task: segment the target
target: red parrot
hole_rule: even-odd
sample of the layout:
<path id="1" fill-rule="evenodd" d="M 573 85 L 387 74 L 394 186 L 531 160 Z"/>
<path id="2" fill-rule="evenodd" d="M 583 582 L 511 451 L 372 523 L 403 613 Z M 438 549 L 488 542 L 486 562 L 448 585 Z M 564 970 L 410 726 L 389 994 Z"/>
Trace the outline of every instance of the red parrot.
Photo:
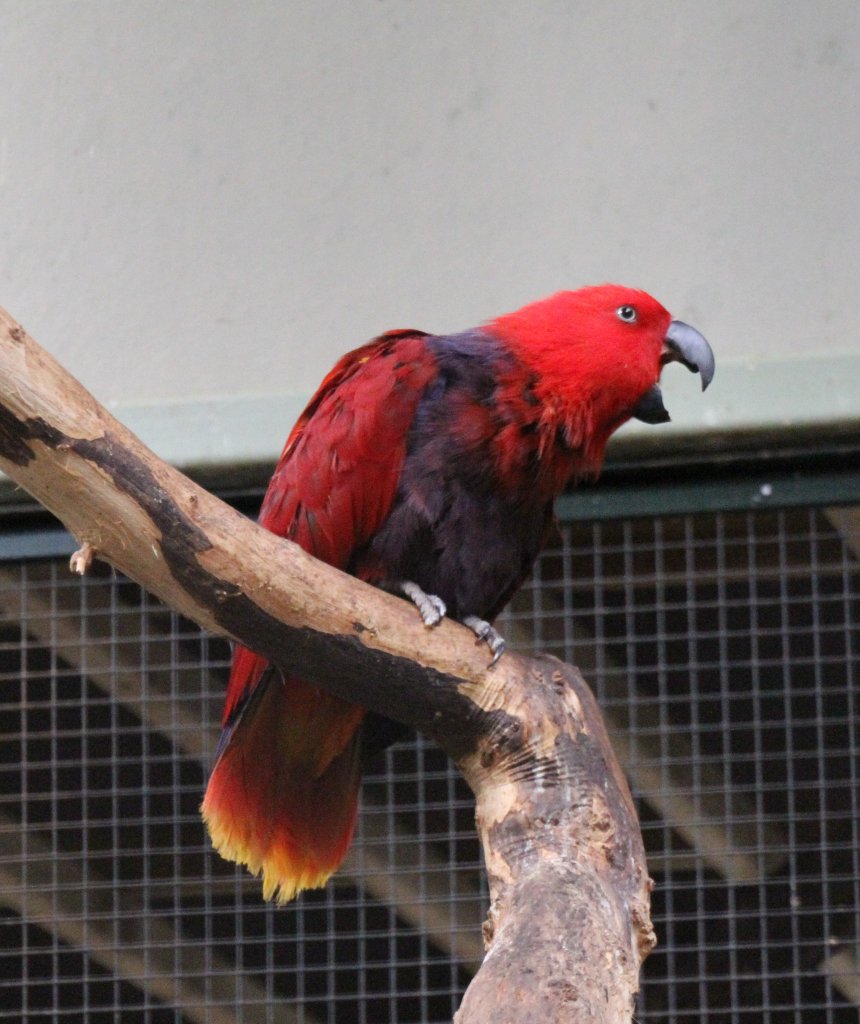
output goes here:
<path id="1" fill-rule="evenodd" d="M 612 284 L 558 293 L 464 333 L 436 336 L 415 330 L 390 331 L 343 357 L 325 378 L 290 434 L 263 501 L 258 522 L 333 566 L 413 600 L 428 626 L 447 615 L 469 626 L 497 659 L 505 644 L 490 624 L 530 572 L 552 521 L 553 501 L 568 484 L 599 474 L 609 436 L 630 417 L 653 423 L 668 421 L 658 383 L 663 365 L 677 360 L 701 375 L 703 389 L 714 375 L 714 356 L 702 334 L 672 316 L 647 293 Z M 341 863 L 351 840 L 357 811 L 365 711 L 280 672 L 251 650 L 236 646 L 229 679 L 220 744 L 201 810 L 216 850 L 262 876 L 264 898 L 285 902 L 304 889 L 322 886 Z"/>

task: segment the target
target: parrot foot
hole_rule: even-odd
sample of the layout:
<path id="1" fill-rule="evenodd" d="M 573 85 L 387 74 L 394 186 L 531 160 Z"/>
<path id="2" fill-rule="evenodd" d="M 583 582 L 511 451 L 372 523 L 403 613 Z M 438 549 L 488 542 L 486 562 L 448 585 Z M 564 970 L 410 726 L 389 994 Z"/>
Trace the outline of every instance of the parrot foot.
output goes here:
<path id="1" fill-rule="evenodd" d="M 490 623 L 475 616 L 467 616 L 462 621 L 475 635 L 478 644 L 486 643 L 492 655 L 490 667 L 494 666 L 505 651 L 506 643 L 504 639 Z"/>
<path id="2" fill-rule="evenodd" d="M 426 627 L 433 627 L 439 624 L 445 616 L 447 610 L 444 602 L 438 596 L 425 593 L 416 583 L 409 581 L 402 581 L 397 584 L 397 589 L 412 601 L 418 610 Z"/>

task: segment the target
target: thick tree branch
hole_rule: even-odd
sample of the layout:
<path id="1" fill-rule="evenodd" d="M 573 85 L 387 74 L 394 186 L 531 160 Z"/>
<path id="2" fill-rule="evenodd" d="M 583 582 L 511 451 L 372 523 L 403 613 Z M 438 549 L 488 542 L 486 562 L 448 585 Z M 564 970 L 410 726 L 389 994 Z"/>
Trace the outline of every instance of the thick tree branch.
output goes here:
<path id="1" fill-rule="evenodd" d="M 527 660 L 508 654 L 489 672 L 486 653 L 466 629 L 448 621 L 428 632 L 411 606 L 316 561 L 295 545 L 267 533 L 154 456 L 6 315 L 0 310 L 0 467 L 52 511 L 82 543 L 81 564 L 94 552 L 204 628 L 246 643 L 284 668 L 338 695 L 432 735 L 457 762 L 476 795 L 478 824 L 490 879 L 491 909 L 485 932 L 489 952 L 457 1015 L 461 1024 L 489 1021 L 629 1022 L 641 961 L 654 944 L 648 909 L 649 884 L 635 811 L 590 692 L 577 671 L 550 658 Z"/>

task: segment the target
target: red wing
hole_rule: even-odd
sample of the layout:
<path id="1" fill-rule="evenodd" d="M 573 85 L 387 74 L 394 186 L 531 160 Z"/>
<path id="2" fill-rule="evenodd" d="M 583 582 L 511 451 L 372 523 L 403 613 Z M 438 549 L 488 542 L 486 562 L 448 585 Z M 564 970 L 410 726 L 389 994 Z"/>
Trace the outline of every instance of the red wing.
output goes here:
<path id="1" fill-rule="evenodd" d="M 408 433 L 421 395 L 437 373 L 435 362 L 423 342 L 425 334 L 415 331 L 392 331 L 343 357 L 325 378 L 289 436 L 262 503 L 259 521 L 266 529 L 294 541 L 316 557 L 343 570 L 354 551 L 372 538 L 391 510 L 405 456 Z M 224 723 L 261 676 L 267 662 L 249 651 L 237 647 L 230 676 L 224 713 Z"/>

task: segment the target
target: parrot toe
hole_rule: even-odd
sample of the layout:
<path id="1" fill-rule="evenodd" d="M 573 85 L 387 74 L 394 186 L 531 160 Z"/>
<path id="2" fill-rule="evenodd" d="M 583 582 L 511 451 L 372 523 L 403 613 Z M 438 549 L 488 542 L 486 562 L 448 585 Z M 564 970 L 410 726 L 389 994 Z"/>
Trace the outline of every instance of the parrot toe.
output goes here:
<path id="1" fill-rule="evenodd" d="M 492 655 L 490 667 L 494 666 L 505 651 L 506 643 L 504 639 L 490 623 L 476 616 L 468 616 L 463 619 L 463 623 L 475 634 L 477 643 L 486 643 Z"/>
<path id="2" fill-rule="evenodd" d="M 442 599 L 435 595 L 425 593 L 416 583 L 409 581 L 403 581 L 398 584 L 399 591 L 411 600 L 418 610 L 426 627 L 433 627 L 439 624 L 446 615 L 447 608 Z"/>

